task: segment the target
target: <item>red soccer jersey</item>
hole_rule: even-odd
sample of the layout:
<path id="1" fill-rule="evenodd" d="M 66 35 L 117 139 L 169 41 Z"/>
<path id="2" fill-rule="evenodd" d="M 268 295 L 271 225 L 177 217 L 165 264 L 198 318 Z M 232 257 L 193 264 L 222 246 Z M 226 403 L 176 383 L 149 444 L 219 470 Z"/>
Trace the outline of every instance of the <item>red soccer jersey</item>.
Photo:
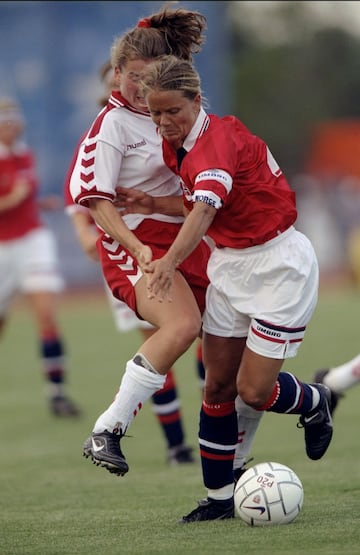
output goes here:
<path id="1" fill-rule="evenodd" d="M 284 231 L 294 223 L 297 217 L 295 195 L 264 141 L 254 135 L 234 116 L 219 117 L 215 115 L 208 115 L 201 109 L 198 119 L 184 143 L 184 147 L 188 152 L 183 159 L 180 170 L 176 170 L 181 175 L 186 207 L 191 209 L 194 202 L 201 201 L 206 202 L 219 209 L 207 233 L 215 242 L 218 247 L 245 248 L 264 243 Z M 177 166 L 176 153 L 164 138 L 163 151 L 165 163 L 174 171 Z"/>
<path id="2" fill-rule="evenodd" d="M 5 196 L 10 193 L 18 179 L 25 179 L 28 183 L 30 187 L 30 191 L 27 197 L 15 207 L 0 212 L 0 241 L 7 241 L 20 238 L 32 230 L 42 226 L 37 198 L 38 182 L 33 152 L 23 144 L 18 146 L 11 151 L 3 145 L 0 145 L 0 196 Z"/>

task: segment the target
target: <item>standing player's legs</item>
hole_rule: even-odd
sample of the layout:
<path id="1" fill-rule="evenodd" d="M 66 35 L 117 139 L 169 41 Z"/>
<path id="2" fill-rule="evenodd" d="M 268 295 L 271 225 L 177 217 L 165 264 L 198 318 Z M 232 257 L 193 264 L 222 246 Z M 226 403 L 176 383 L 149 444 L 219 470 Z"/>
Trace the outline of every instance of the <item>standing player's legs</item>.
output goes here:
<path id="1" fill-rule="evenodd" d="M 51 232 L 46 229 L 40 229 L 29 234 L 21 247 L 22 252 L 21 257 L 19 283 L 19 288 L 27 297 L 36 323 L 39 340 L 40 355 L 42 359 L 44 376 L 48 387 L 50 409 L 55 416 L 79 416 L 79 410 L 75 404 L 69 398 L 65 390 L 66 375 L 65 354 L 64 344 L 57 321 L 57 294 L 64 288 L 63 280 L 58 271 L 57 257 L 55 240 Z"/>
<path id="2" fill-rule="evenodd" d="M 314 460 L 320 459 L 326 452 L 332 437 L 332 425 L 329 390 L 324 386 L 304 383 L 288 372 L 280 372 L 284 359 L 295 356 L 303 338 L 307 324 L 316 305 L 318 281 L 318 269 L 315 255 L 309 241 L 292 228 L 263 246 L 242 251 L 216 249 L 209 262 L 208 271 L 211 283 L 207 291 L 206 308 L 203 324 L 204 358 L 206 371 L 205 395 L 200 418 L 199 439 L 201 450 L 204 483 L 208 490 L 208 498 L 182 519 L 183 523 L 206 520 L 233 518 L 233 462 L 237 439 L 237 421 L 235 407 L 236 394 L 254 410 L 300 415 L 299 423 L 304 429 L 307 456 Z"/>
<path id="3" fill-rule="evenodd" d="M 192 448 L 186 445 L 184 428 L 180 401 L 177 391 L 175 373 L 173 367 L 167 372 L 166 380 L 162 389 L 152 395 L 153 411 L 156 416 L 161 428 L 166 442 L 167 454 L 167 461 L 172 464 L 192 463 L 196 461 L 192 455 Z M 144 343 L 154 332 L 154 326 L 145 321 L 139 319 L 134 312 L 128 307 L 126 303 L 115 298 L 105 281 L 105 288 L 113 316 L 116 327 L 122 333 L 137 329 L 140 331 Z"/>

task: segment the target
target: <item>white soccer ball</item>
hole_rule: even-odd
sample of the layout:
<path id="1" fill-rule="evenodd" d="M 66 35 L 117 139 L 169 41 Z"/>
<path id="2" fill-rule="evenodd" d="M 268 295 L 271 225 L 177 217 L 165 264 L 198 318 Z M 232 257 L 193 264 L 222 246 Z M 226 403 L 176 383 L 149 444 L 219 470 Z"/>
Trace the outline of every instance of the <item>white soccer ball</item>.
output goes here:
<path id="1" fill-rule="evenodd" d="M 242 520 L 251 526 L 277 525 L 291 523 L 300 512 L 303 504 L 304 493 L 302 484 L 299 478 L 293 470 L 282 464 L 274 462 L 262 462 L 248 469 L 240 478 L 236 484 L 234 494 L 235 510 Z"/>

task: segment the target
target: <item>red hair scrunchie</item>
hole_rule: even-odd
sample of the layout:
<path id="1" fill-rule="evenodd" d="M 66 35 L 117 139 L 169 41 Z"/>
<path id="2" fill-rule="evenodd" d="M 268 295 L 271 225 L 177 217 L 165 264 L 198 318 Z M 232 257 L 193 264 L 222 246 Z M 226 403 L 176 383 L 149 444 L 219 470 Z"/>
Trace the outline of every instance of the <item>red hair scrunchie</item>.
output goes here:
<path id="1" fill-rule="evenodd" d="M 151 22 L 150 18 L 144 18 L 140 20 L 139 20 L 137 24 L 137 27 L 148 28 L 152 27 L 151 26 Z"/>

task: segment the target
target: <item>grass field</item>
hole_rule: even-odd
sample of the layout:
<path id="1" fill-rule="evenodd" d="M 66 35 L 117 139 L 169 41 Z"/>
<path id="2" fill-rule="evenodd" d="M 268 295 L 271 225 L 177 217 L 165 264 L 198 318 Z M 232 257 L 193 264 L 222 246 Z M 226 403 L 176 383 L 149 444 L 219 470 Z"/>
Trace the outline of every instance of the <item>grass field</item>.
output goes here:
<path id="1" fill-rule="evenodd" d="M 39 366 L 34 325 L 23 303 L 16 304 L 1 344 L 0 434 L 0 555 L 82 555 L 159 554 L 164 555 L 247 554 L 311 554 L 338 555 L 359 553 L 360 532 L 360 437 L 357 424 L 360 416 L 360 386 L 349 390 L 335 413 L 334 439 L 324 459 L 316 462 L 308 460 L 304 452 L 303 431 L 296 428 L 297 417 L 267 414 L 262 421 L 253 449 L 254 463 L 271 460 L 291 466 L 303 482 L 305 496 L 302 512 L 292 524 L 277 527 L 251 528 L 238 519 L 227 521 L 179 526 L 176 520 L 191 510 L 205 493 L 202 485 L 200 464 L 172 467 L 166 465 L 164 443 L 150 405 L 146 405 L 131 427 L 130 435 L 121 443 L 131 469 L 125 477 L 117 478 L 82 457 L 81 447 L 99 413 L 109 404 L 119 383 L 124 363 L 134 352 L 139 342 L 137 331 L 121 335 L 115 331 L 105 297 L 101 296 L 72 296 L 60 305 L 60 315 L 68 351 L 70 392 L 83 409 L 83 416 L 77 420 L 58 420 L 48 413 Z M 310 380 L 314 369 L 340 363 L 356 355 L 360 346 L 359 322 L 360 304 L 359 290 L 322 291 L 317 309 L 298 357 L 286 363 L 284 369 L 292 370 L 305 380 Z M 181 357 L 176 366 L 188 441 L 196 447 L 200 396 L 195 371 L 194 350 Z"/>

